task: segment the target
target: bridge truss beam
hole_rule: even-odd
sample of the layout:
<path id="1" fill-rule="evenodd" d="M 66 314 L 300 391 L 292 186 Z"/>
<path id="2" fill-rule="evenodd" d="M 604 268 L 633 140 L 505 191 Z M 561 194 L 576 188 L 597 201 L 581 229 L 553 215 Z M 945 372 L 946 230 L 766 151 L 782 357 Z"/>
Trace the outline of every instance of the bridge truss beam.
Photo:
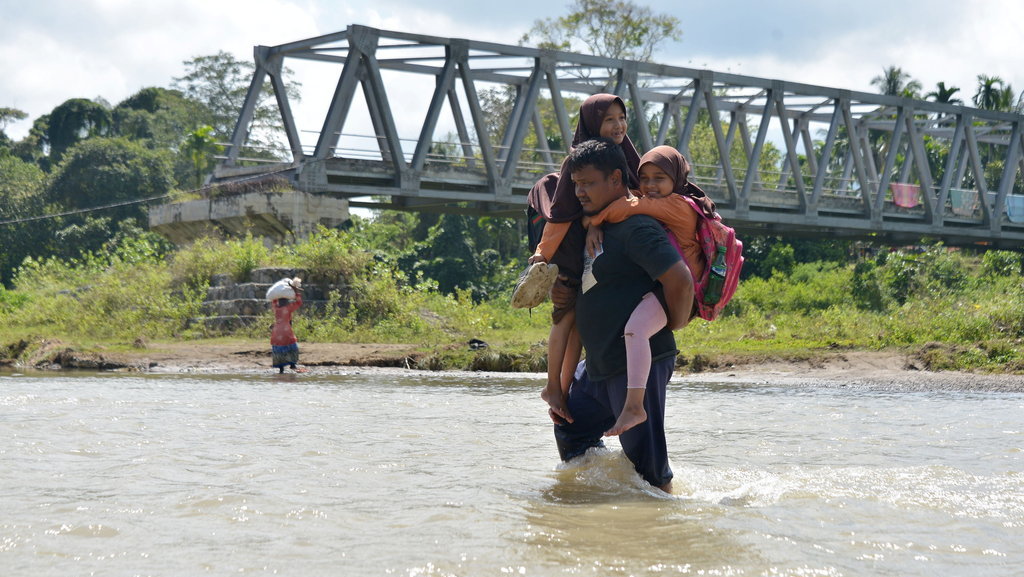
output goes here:
<path id="1" fill-rule="evenodd" d="M 351 198 L 351 206 L 522 215 L 526 193 L 540 175 L 556 170 L 570 142 L 579 102 L 596 92 L 613 92 L 627 101 L 633 138 L 642 151 L 661 144 L 671 144 L 693 161 L 692 179 L 708 191 L 732 223 L 745 232 L 824 234 L 907 242 L 926 237 L 944 239 L 948 244 L 1024 247 L 1024 140 L 1021 115 L 932 102 L 658 64 L 353 26 L 341 32 L 272 47 L 255 47 L 256 70 L 230 143 L 212 178 L 216 183 L 273 171 L 287 175 L 303 190 Z M 327 66 L 338 81 L 314 141 L 304 142 L 285 89 L 288 67 L 302 61 Z M 268 77 L 278 106 L 287 144 L 269 154 L 248 146 L 249 128 Z M 361 120 L 373 135 L 361 136 L 344 129 Z M 257 161 L 272 155 L 277 162 Z"/>

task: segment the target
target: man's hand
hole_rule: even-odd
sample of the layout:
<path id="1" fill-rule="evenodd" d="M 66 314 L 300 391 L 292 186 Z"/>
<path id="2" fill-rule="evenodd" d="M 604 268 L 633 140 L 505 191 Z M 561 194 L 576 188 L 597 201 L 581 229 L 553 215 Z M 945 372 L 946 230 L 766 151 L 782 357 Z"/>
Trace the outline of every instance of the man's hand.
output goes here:
<path id="1" fill-rule="evenodd" d="M 586 239 L 586 248 L 591 258 L 596 258 L 599 253 L 602 249 L 603 237 L 603 232 L 600 226 L 591 225 L 588 229 Z"/>

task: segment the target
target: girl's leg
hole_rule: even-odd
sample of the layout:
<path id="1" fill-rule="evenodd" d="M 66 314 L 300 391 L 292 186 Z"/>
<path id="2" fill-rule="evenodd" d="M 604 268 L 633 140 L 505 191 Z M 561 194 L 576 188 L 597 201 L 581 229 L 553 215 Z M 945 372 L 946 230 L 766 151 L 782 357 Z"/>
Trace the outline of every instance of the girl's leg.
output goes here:
<path id="1" fill-rule="evenodd" d="M 663 307 L 653 293 L 647 293 L 634 310 L 626 324 L 624 334 L 627 362 L 627 388 L 644 388 L 649 374 L 651 362 L 651 355 L 649 339 L 666 325 L 667 317 Z"/>
<path id="2" fill-rule="evenodd" d="M 574 339 L 578 342 L 578 337 L 573 335 L 575 327 L 574 312 L 568 310 L 552 327 L 549 335 L 548 350 L 548 375 L 547 384 L 541 395 L 551 408 L 563 418 L 567 418 L 566 397 L 563 385 L 563 372 L 569 371 L 570 379 L 576 363 L 572 363 L 569 368 L 565 370 L 566 357 L 570 349 L 570 341 Z"/>
<path id="3" fill-rule="evenodd" d="M 606 436 L 615 436 L 645 421 L 647 416 L 643 406 L 644 393 L 651 366 L 651 355 L 649 339 L 666 325 L 667 317 L 661 304 L 652 293 L 647 293 L 634 310 L 626 324 L 624 335 L 627 360 L 627 393 L 624 406 L 614 426 L 606 432 Z"/>
<path id="4" fill-rule="evenodd" d="M 561 390 L 563 395 L 567 395 L 570 386 L 574 378 L 574 373 L 580 360 L 582 351 L 582 343 L 575 327 L 574 312 L 567 314 L 567 316 L 570 327 L 560 378 Z"/>

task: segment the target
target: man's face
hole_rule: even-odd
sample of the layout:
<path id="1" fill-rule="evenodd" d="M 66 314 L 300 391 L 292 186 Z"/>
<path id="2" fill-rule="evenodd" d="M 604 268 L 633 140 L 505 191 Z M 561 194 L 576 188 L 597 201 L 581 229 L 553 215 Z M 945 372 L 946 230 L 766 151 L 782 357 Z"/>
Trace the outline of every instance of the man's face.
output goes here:
<path id="1" fill-rule="evenodd" d="M 624 195 L 621 183 L 620 171 L 614 171 L 607 177 L 598 169 L 590 164 L 579 170 L 572 172 L 571 176 L 575 186 L 575 193 L 582 206 L 584 214 L 589 215 L 597 214 L 611 202 Z"/>

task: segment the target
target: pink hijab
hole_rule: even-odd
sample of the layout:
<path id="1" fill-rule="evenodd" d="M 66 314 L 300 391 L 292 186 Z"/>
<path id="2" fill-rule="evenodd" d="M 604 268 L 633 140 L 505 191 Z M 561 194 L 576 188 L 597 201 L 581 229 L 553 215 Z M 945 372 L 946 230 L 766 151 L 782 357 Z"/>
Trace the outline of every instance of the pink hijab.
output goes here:
<path id="1" fill-rule="evenodd" d="M 662 145 L 654 148 L 644 154 L 639 163 L 638 169 L 648 163 L 654 164 L 674 180 L 673 193 L 694 198 L 707 216 L 712 217 L 716 211 L 716 205 L 704 191 L 692 183 L 688 182 L 688 175 L 690 171 L 690 165 L 684 156 L 671 146 Z"/>

